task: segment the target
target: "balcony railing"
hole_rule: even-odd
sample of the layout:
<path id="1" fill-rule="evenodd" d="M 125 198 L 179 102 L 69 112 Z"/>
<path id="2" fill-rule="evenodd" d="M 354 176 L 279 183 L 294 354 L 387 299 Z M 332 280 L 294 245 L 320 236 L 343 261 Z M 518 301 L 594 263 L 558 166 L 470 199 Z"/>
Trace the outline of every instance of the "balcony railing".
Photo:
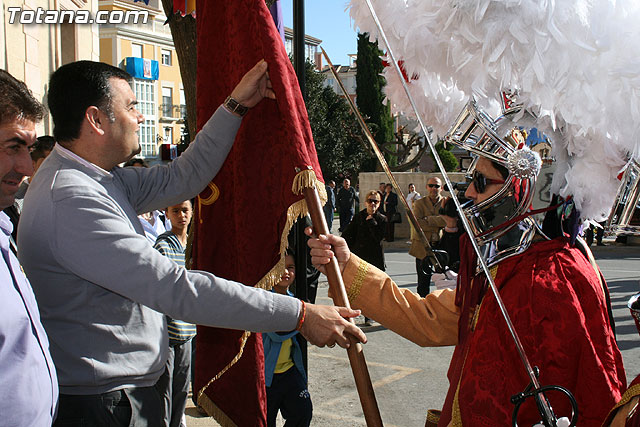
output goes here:
<path id="1" fill-rule="evenodd" d="M 161 119 L 165 119 L 182 120 L 186 115 L 186 105 L 180 104 L 176 105 L 172 104 L 163 104 L 159 106 L 160 114 Z"/>

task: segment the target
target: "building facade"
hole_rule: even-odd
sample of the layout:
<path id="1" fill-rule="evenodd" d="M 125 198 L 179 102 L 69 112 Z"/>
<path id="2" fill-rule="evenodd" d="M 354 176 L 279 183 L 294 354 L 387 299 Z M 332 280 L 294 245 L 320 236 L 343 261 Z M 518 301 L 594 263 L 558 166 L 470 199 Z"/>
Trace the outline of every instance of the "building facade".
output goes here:
<path id="1" fill-rule="evenodd" d="M 322 43 L 322 40 L 305 34 L 305 59 L 315 64 L 317 69 L 320 70 L 322 66 L 322 57 L 318 50 L 318 46 Z M 284 30 L 285 39 L 284 43 L 287 54 L 291 57 L 293 54 L 293 31 L 290 27 L 285 27 Z"/>
<path id="2" fill-rule="evenodd" d="M 99 0 L 99 9 L 107 11 L 148 11 L 148 19 L 144 22 L 121 24 L 104 24 L 99 27 L 100 60 L 126 70 L 134 77 L 133 88 L 138 101 L 138 109 L 145 117 L 145 122 L 140 125 L 139 138 L 141 149 L 140 156 L 152 164 L 164 160 L 170 160 L 177 155 L 176 146 L 180 140 L 184 129 L 186 112 L 184 92 L 178 61 L 169 27 L 160 0 L 150 0 L 147 5 L 143 1 L 123 0 Z"/>
<path id="3" fill-rule="evenodd" d="M 45 11 L 53 11 L 74 13 L 83 12 L 90 16 L 94 16 L 98 9 L 98 0 L 2 0 L 0 11 L 0 20 L 2 24 L 0 31 L 0 45 L 4 47 L 4 53 L 0 55 L 0 67 L 18 79 L 24 81 L 36 98 L 46 105 L 46 95 L 49 78 L 52 72 L 62 65 L 78 60 L 99 60 L 99 49 L 98 24 L 82 23 L 72 23 L 65 19 L 57 19 L 55 23 L 44 23 Z M 52 135 L 52 119 L 47 115 L 37 129 L 38 135 Z M 36 15 L 40 9 L 40 16 Z"/>
<path id="4" fill-rule="evenodd" d="M 349 96 L 356 103 L 356 82 L 357 66 L 356 62 L 357 56 L 356 54 L 349 55 L 350 59 L 349 65 L 334 65 L 336 72 Z M 321 70 L 321 72 L 324 76 L 324 86 L 329 87 L 337 94 L 343 98 L 344 95 L 328 66 Z"/>

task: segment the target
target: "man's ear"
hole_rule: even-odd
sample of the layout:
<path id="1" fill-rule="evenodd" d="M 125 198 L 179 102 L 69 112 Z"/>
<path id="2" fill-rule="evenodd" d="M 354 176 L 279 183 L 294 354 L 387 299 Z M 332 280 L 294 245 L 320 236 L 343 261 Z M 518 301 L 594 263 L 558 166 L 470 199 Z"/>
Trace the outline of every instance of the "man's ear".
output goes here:
<path id="1" fill-rule="evenodd" d="M 99 109 L 94 106 L 89 106 L 85 112 L 85 118 L 91 130 L 92 131 L 100 135 L 104 135 L 104 125 L 107 119 L 106 115 Z"/>

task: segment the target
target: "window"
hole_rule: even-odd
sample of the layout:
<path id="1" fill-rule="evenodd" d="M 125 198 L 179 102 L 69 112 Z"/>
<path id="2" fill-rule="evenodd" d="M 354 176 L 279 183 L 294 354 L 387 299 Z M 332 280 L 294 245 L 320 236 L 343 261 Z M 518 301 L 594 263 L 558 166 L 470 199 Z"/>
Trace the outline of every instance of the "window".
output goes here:
<path id="1" fill-rule="evenodd" d="M 171 127 L 164 127 L 164 130 L 163 143 L 169 144 L 173 144 L 173 128 Z"/>
<path id="2" fill-rule="evenodd" d="M 184 119 L 186 116 L 186 105 L 185 94 L 184 89 L 180 89 L 180 118 Z"/>
<path id="3" fill-rule="evenodd" d="M 293 53 L 293 44 L 292 39 L 288 38 L 286 38 L 285 41 L 285 49 L 288 55 L 292 55 Z"/>
<path id="4" fill-rule="evenodd" d="M 306 60 L 311 61 L 309 62 L 315 63 L 315 49 L 313 45 L 308 44 L 307 43 L 305 51 L 306 50 L 305 56 Z"/>
<path id="5" fill-rule="evenodd" d="M 173 113 L 172 88 L 166 87 L 162 87 L 162 117 L 173 117 Z"/>
<path id="6" fill-rule="evenodd" d="M 172 64 L 172 50 L 162 49 L 161 52 L 161 59 L 162 65 L 171 66 Z"/>
<path id="7" fill-rule="evenodd" d="M 153 157 L 157 156 L 156 134 L 156 119 L 155 86 L 154 82 L 142 80 L 134 79 L 134 90 L 138 103 L 137 107 L 140 113 L 144 115 L 145 120 L 140 126 L 139 137 L 139 141 L 141 148 L 141 157 Z"/>
<path id="8" fill-rule="evenodd" d="M 143 58 L 143 46 L 140 44 L 132 43 L 132 53 L 131 55 L 132 57 Z"/>

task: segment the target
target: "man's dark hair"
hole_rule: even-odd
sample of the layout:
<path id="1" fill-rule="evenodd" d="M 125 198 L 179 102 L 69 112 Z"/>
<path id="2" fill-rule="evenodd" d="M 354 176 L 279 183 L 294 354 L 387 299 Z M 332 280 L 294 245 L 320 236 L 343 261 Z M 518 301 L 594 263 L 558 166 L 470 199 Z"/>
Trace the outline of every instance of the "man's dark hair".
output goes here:
<path id="1" fill-rule="evenodd" d="M 140 165 L 141 167 L 148 168 L 148 164 L 147 163 L 144 159 L 140 158 L 132 158 L 124 164 L 124 167 L 134 166 L 136 165 Z"/>
<path id="2" fill-rule="evenodd" d="M 36 141 L 32 147 L 31 156 L 32 161 L 36 161 L 42 158 L 46 158 L 53 149 L 55 142 L 54 138 L 48 135 L 38 137 Z"/>
<path id="3" fill-rule="evenodd" d="M 45 111 L 43 106 L 33 95 L 24 83 L 15 78 L 5 70 L 0 69 L 0 125 L 18 118 L 28 119 L 33 122 L 39 122 L 43 118 Z"/>
<path id="4" fill-rule="evenodd" d="M 94 106 L 106 113 L 112 121 L 114 120 L 111 102 L 111 90 L 109 82 L 109 78 L 119 78 L 131 83 L 131 76 L 123 70 L 104 63 L 89 61 L 78 61 L 64 65 L 52 74 L 49 85 L 48 104 L 54 123 L 54 138 L 59 142 L 67 142 L 78 138 L 87 108 Z"/>

